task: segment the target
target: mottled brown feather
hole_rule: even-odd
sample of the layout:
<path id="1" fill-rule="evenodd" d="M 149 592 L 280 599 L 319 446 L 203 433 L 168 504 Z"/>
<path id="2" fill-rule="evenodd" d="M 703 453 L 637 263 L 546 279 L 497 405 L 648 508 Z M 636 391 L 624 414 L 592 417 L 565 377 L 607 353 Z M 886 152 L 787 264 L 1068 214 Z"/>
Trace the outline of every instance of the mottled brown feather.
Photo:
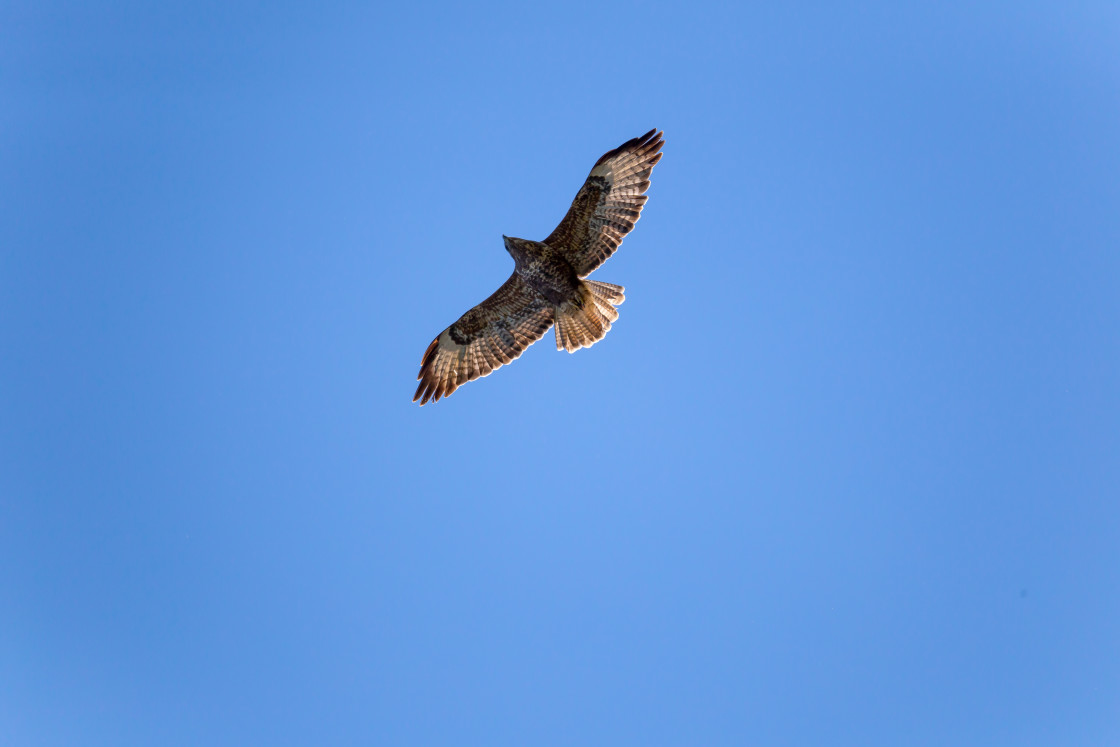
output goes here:
<path id="1" fill-rule="evenodd" d="M 581 278 L 586 277 L 615 252 L 625 236 L 634 226 L 647 199 L 646 192 L 653 167 L 661 159 L 664 142 L 661 131 L 652 130 L 606 153 L 597 161 L 564 218 L 544 243 L 561 251 Z"/>
<path id="2" fill-rule="evenodd" d="M 418 377 L 419 383 L 413 399 L 422 405 L 452 394 L 459 386 L 489 373 L 517 358 L 530 345 L 544 335 L 553 324 L 553 307 L 546 299 L 526 284 L 516 271 L 495 293 L 470 310 L 433 340 L 425 352 Z"/>

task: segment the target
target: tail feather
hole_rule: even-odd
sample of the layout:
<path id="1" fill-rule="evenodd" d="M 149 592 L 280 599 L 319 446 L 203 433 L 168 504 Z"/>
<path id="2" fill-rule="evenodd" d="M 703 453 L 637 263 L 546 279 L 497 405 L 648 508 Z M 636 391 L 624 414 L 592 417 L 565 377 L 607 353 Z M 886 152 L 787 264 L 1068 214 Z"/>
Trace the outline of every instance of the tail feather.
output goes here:
<path id="1" fill-rule="evenodd" d="M 555 308 L 557 349 L 573 352 L 583 347 L 588 347 L 603 338 L 619 315 L 615 307 L 625 301 L 624 290 L 621 286 L 589 280 L 582 282 L 578 294 L 574 299 L 563 302 Z"/>

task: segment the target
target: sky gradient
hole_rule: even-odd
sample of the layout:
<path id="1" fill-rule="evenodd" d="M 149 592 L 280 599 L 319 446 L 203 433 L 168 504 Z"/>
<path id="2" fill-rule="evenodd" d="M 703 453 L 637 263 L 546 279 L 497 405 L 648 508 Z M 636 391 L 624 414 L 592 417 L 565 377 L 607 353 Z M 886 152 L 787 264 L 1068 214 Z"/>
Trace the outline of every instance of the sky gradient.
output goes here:
<path id="1" fill-rule="evenodd" d="M 407 4 L 56 3 L 0 2 L 0 744 L 24 745 L 464 744 L 807 745 L 1099 745 L 1120 743 L 1120 13 L 1116 3 L 776 4 L 709 3 Z M 501 234 L 541 240 L 557 224 L 597 156 L 655 126 L 667 139 L 641 222 L 594 278 L 627 287 L 618 322 L 602 343 L 572 355 L 556 352 L 551 332 L 514 363 L 422 410 L 410 401 L 426 344 L 510 274 Z"/>

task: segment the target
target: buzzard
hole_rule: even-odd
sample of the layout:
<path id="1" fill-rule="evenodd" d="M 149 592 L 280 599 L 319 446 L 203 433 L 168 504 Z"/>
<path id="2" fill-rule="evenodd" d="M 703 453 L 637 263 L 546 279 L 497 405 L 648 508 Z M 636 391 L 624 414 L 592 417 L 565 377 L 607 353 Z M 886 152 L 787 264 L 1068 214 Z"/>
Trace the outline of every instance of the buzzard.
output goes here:
<path id="1" fill-rule="evenodd" d="M 505 247 L 516 263 L 513 273 L 499 289 L 438 335 L 426 349 L 418 376 L 419 384 L 413 399 L 422 405 L 450 395 L 462 384 L 488 374 L 515 359 L 555 324 L 556 349 L 572 352 L 601 340 L 619 316 L 615 307 L 624 302 L 624 287 L 585 278 L 615 252 L 625 235 L 632 230 L 648 197 L 649 176 L 662 156 L 663 133 L 653 130 L 606 153 L 597 161 L 562 221 L 543 242 L 503 236 Z"/>

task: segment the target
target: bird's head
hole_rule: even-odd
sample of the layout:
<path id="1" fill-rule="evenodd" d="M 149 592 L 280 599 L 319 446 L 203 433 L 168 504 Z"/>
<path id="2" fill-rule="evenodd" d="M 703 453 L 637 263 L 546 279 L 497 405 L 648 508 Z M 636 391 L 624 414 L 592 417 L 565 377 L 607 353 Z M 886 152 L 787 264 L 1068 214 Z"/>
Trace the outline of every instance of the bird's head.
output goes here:
<path id="1" fill-rule="evenodd" d="M 515 260 L 524 255 L 520 245 L 520 240 L 516 238 L 503 235 L 502 236 L 506 250 Z"/>

